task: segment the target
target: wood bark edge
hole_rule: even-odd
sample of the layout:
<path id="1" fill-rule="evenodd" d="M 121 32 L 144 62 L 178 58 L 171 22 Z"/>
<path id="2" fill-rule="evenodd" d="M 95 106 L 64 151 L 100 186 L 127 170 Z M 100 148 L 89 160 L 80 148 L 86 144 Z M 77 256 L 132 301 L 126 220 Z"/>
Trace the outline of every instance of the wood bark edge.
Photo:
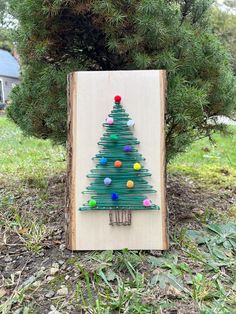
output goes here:
<path id="1" fill-rule="evenodd" d="M 74 150 L 76 146 L 75 145 L 74 122 L 75 124 L 76 114 L 75 110 L 76 106 L 76 92 L 77 86 L 76 81 L 76 73 L 70 73 L 67 78 L 67 167 L 66 190 L 66 195 L 65 218 L 65 227 L 66 247 L 71 250 L 76 250 L 76 230 L 75 207 L 75 179 L 76 175 L 75 170 L 75 163 L 74 159 L 76 154 Z"/>
<path id="2" fill-rule="evenodd" d="M 166 184 L 167 180 L 166 161 L 166 153 L 165 134 L 166 128 L 165 119 L 166 113 L 167 107 L 166 109 L 167 89 L 167 74 L 165 70 L 162 70 L 160 74 L 160 78 L 161 110 L 161 114 L 163 118 L 161 121 L 163 121 L 162 130 L 161 148 L 162 154 L 162 159 L 161 164 L 163 165 L 162 168 L 162 176 L 163 180 L 162 185 L 164 190 L 163 193 L 161 208 L 162 208 L 162 226 L 163 246 L 163 250 L 167 250 L 169 248 L 168 227 L 168 212 L 167 201 Z"/>

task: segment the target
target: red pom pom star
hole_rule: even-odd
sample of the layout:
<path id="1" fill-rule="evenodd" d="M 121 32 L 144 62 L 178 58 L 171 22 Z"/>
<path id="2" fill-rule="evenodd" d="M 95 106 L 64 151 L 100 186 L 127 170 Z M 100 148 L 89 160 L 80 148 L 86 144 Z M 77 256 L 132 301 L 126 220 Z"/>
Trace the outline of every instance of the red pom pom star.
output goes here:
<path id="1" fill-rule="evenodd" d="M 119 104 L 121 101 L 121 96 L 118 95 L 114 97 L 114 99 L 115 103 Z"/>

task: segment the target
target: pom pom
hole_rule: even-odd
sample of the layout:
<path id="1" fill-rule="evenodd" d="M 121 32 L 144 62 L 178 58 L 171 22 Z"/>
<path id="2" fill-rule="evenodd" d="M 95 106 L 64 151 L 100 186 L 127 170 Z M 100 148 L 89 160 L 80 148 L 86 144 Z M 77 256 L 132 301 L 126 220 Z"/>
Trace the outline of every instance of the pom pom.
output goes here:
<path id="1" fill-rule="evenodd" d="M 100 164 L 102 165 L 106 165 L 107 163 L 107 158 L 103 157 L 100 159 Z"/>
<path id="2" fill-rule="evenodd" d="M 130 120 L 127 121 L 127 125 L 128 127 L 132 127 L 136 124 L 135 123 L 134 121 L 130 119 Z"/>
<path id="3" fill-rule="evenodd" d="M 128 180 L 126 185 L 127 185 L 128 188 L 133 188 L 134 186 L 134 182 L 132 180 Z"/>
<path id="4" fill-rule="evenodd" d="M 90 199 L 89 202 L 89 206 L 91 207 L 95 207 L 97 204 L 96 200 L 92 199 Z"/>
<path id="5" fill-rule="evenodd" d="M 112 201 L 115 201 L 119 199 L 119 195 L 116 193 L 112 193 L 111 196 Z"/>
<path id="6" fill-rule="evenodd" d="M 114 167 L 118 168 L 122 167 L 122 162 L 118 160 L 117 159 L 114 163 Z"/>
<path id="7" fill-rule="evenodd" d="M 150 207 L 152 204 L 151 200 L 147 199 L 144 199 L 143 202 L 143 206 L 148 207 Z"/>
<path id="8" fill-rule="evenodd" d="M 127 145 L 123 147 L 124 152 L 131 152 L 132 150 L 132 146 L 128 145 Z"/>
<path id="9" fill-rule="evenodd" d="M 117 95 L 114 97 L 114 99 L 115 103 L 119 104 L 121 101 L 121 96 Z"/>
<path id="10" fill-rule="evenodd" d="M 133 165 L 133 169 L 138 171 L 142 168 L 141 167 L 140 163 L 136 163 Z"/>
<path id="11" fill-rule="evenodd" d="M 111 178 L 107 177 L 104 179 L 104 184 L 107 186 L 111 184 L 112 182 Z"/>
<path id="12" fill-rule="evenodd" d="M 119 138 L 120 137 L 116 134 L 111 134 L 110 136 L 110 140 L 115 141 L 117 141 Z"/>
<path id="13" fill-rule="evenodd" d="M 107 124 L 111 125 L 114 124 L 114 119 L 111 117 L 107 117 L 106 120 Z"/>

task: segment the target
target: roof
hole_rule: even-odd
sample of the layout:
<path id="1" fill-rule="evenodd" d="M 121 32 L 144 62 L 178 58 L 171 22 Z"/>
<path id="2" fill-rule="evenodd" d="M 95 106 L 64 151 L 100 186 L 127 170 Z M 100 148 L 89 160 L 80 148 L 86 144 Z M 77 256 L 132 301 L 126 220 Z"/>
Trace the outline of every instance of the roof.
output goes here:
<path id="1" fill-rule="evenodd" d="M 20 67 L 18 62 L 17 61 L 8 51 L 0 49 L 0 76 L 4 76 L 8 77 L 19 78 L 20 74 Z"/>

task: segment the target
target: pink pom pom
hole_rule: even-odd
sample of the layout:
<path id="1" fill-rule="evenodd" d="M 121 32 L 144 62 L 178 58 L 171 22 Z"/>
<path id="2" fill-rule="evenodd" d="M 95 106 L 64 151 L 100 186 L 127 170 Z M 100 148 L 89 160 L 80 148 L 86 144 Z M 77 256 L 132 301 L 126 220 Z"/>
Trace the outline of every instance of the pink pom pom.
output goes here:
<path id="1" fill-rule="evenodd" d="M 110 125 L 111 125 L 115 122 L 114 121 L 112 117 L 108 117 L 106 120 L 106 122 Z"/>
<path id="2" fill-rule="evenodd" d="M 144 201 L 143 199 L 143 204 L 145 207 L 149 207 L 153 204 L 152 203 L 149 199 L 145 199 Z"/>

